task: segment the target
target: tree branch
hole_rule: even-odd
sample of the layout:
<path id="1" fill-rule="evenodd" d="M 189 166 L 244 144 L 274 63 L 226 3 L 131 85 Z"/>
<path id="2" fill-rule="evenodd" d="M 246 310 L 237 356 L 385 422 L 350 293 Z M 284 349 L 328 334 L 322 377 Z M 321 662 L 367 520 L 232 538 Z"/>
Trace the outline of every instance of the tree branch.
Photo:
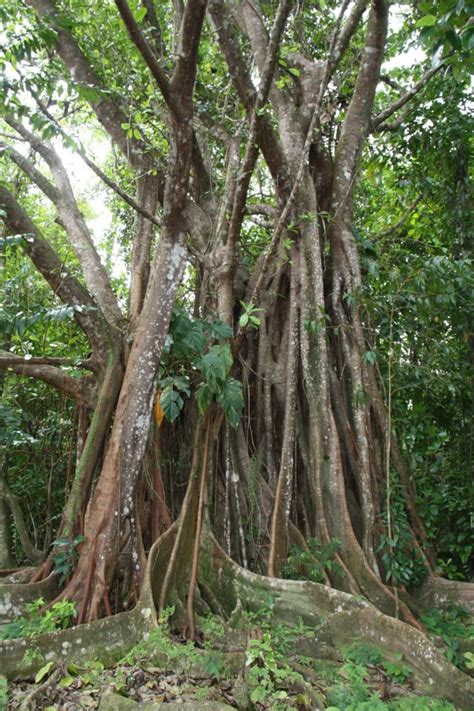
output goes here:
<path id="1" fill-rule="evenodd" d="M 179 111 L 179 107 L 176 102 L 168 78 L 162 69 L 154 53 L 137 23 L 130 9 L 126 0 L 114 0 L 123 22 L 132 41 L 142 56 L 157 84 L 165 101 L 172 113 L 177 114 Z"/>
<path id="2" fill-rule="evenodd" d="M 160 57 L 164 56 L 166 49 L 162 34 L 161 29 L 153 0 L 142 0 L 142 4 L 146 9 L 147 11 L 144 19 L 148 26 L 153 40 L 156 53 Z"/>
<path id="3" fill-rule="evenodd" d="M 87 226 L 77 204 L 67 173 L 58 155 L 52 146 L 39 138 L 14 119 L 6 116 L 7 123 L 18 132 L 47 163 L 55 179 L 57 191 L 48 195 L 52 199 L 58 210 L 60 217 L 60 223 L 66 231 L 72 246 L 78 258 L 89 290 L 95 298 L 108 322 L 112 325 L 118 327 L 123 318 L 119 305 L 110 283 L 108 275 L 101 261 Z"/>
<path id="4" fill-rule="evenodd" d="M 57 34 L 57 41 L 56 48 L 59 55 L 69 70 L 72 77 L 79 83 L 92 87 L 102 93 L 103 88 L 102 83 L 88 61 L 71 33 L 62 26 L 53 0 L 25 0 L 34 9 L 39 17 L 46 20 L 55 30 Z M 111 97 L 103 93 L 100 97 L 89 102 L 103 127 L 129 161 L 132 167 L 143 167 L 147 148 L 144 142 L 134 137 L 128 137 L 121 125 L 127 122 L 127 118 L 123 111 Z"/>
<path id="5" fill-rule="evenodd" d="M 27 358 L 13 354 L 9 351 L 0 350 L 0 364 L 4 367 L 18 364 L 19 362 L 28 364 L 37 365 L 65 366 L 89 370 L 95 372 L 97 369 L 96 364 L 90 359 L 82 360 L 78 361 L 72 358 L 43 356 Z M 17 361 L 19 357 L 21 361 Z"/>
<path id="6" fill-rule="evenodd" d="M 372 4 L 365 41 L 363 56 L 361 60 L 353 95 L 346 114 L 337 148 L 335 159 L 332 202 L 332 207 L 334 214 L 340 217 L 350 209 L 352 201 L 353 186 L 358 164 L 360 153 L 365 141 L 369 126 L 369 122 L 382 62 L 388 24 L 388 10 L 385 0 L 372 0 Z"/>
<path id="7" fill-rule="evenodd" d="M 258 130 L 258 113 L 266 101 L 271 87 L 280 41 L 293 0 L 280 0 L 273 25 L 271 31 L 267 49 L 267 54 L 259 88 L 252 111 L 245 155 L 235 193 L 231 218 L 228 231 L 228 238 L 231 250 L 237 241 L 240 233 L 250 181 L 258 156 L 258 144 L 257 140 Z"/>
<path id="8" fill-rule="evenodd" d="M 372 119 L 371 124 L 372 131 L 384 130 L 381 126 L 392 114 L 396 112 L 406 104 L 420 92 L 432 77 L 440 71 L 444 66 L 443 62 L 435 67 L 427 71 L 423 76 L 420 81 L 415 84 L 411 89 Z"/>
<path id="9" fill-rule="evenodd" d="M 65 304 L 74 307 L 81 307 L 76 309 L 74 317 L 89 339 L 94 351 L 103 352 L 105 344 L 103 330 L 103 325 L 97 312 L 97 305 L 89 293 L 70 272 L 14 197 L 4 186 L 0 185 L 0 205 L 6 210 L 3 220 L 12 233 L 23 237 L 22 246 L 26 253 L 53 290 Z"/>
<path id="10" fill-rule="evenodd" d="M 6 153 L 13 161 L 40 189 L 55 205 L 58 202 L 60 198 L 59 192 L 55 186 L 24 156 L 17 151 L 12 147 L 0 141 L 0 151 Z"/>
<path id="11" fill-rule="evenodd" d="M 184 116 L 190 112 L 196 72 L 198 48 L 208 0 L 187 0 L 182 19 L 178 47 L 178 57 L 171 81 L 173 94 L 180 99 L 180 112 L 184 112 Z"/>
<path id="12" fill-rule="evenodd" d="M 0 477 L 0 495 L 6 502 L 12 514 L 14 523 L 17 530 L 21 545 L 27 557 L 33 564 L 38 565 L 45 559 L 45 553 L 36 548 L 32 542 L 29 535 L 21 507 L 17 496 L 11 490 L 4 479 Z"/>
<path id="13" fill-rule="evenodd" d="M 368 0 L 357 0 L 348 18 L 342 27 L 336 44 L 332 60 L 333 69 L 335 68 L 345 52 L 354 33 L 357 29 L 363 14 L 368 4 Z"/>
<path id="14" fill-rule="evenodd" d="M 411 204 L 399 220 L 394 224 L 388 228 L 376 234 L 371 238 L 374 242 L 385 238 L 390 236 L 398 231 L 406 222 L 410 217 L 422 199 L 420 194 Z"/>
<path id="15" fill-rule="evenodd" d="M 90 159 L 81 145 L 74 141 L 75 145 L 75 150 L 89 168 L 110 188 L 117 194 L 131 207 L 137 212 L 145 217 L 158 227 L 161 226 L 161 222 L 156 217 L 150 213 L 132 197 L 127 193 L 116 183 L 98 166 Z M 34 90 L 29 89 L 38 106 L 41 111 L 51 122 L 59 132 L 66 140 L 71 141 L 70 137 L 40 99 Z M 158 190 L 162 198 L 163 187 L 161 184 Z"/>
<path id="16" fill-rule="evenodd" d="M 251 118 L 257 94 L 254 88 L 252 81 L 235 35 L 231 31 L 231 22 L 226 5 L 220 0 L 211 0 L 210 12 L 216 34 L 232 79 L 240 100 L 245 108 L 248 116 Z M 265 115 L 257 116 L 257 124 L 258 128 L 257 139 L 263 155 L 278 189 L 282 190 L 282 186 L 289 186 L 290 182 L 280 144 L 269 118 Z"/>
<path id="17" fill-rule="evenodd" d="M 95 403 L 95 399 L 92 395 L 91 389 L 86 384 L 87 380 L 75 378 L 57 367 L 51 365 L 34 363 L 35 359 L 25 360 L 23 356 L 18 356 L 8 352 L 0 351 L 0 370 L 9 370 L 14 372 L 19 375 L 38 379 L 54 387 L 64 394 L 72 398 L 80 404 L 92 409 Z"/>

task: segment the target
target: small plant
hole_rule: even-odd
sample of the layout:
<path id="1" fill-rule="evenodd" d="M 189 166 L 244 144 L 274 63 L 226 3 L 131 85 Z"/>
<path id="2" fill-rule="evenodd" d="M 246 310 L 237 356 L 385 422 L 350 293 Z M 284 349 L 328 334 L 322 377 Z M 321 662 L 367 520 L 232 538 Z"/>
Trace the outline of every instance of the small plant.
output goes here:
<path id="1" fill-rule="evenodd" d="M 205 686 L 201 686 L 195 691 L 194 698 L 196 701 L 201 702 L 208 700 L 211 687 L 208 685 L 203 685 Z"/>
<path id="2" fill-rule="evenodd" d="M 214 640 L 220 639 L 224 637 L 226 632 L 225 627 L 221 619 L 215 616 L 210 614 L 205 617 L 201 618 L 200 623 L 200 627 L 202 632 L 207 639 L 212 642 Z"/>
<path id="3" fill-rule="evenodd" d="M 446 656 L 456 666 L 469 668 L 466 662 L 466 657 L 460 653 L 459 639 L 471 639 L 474 635 L 474 626 L 471 615 L 468 609 L 461 606 L 451 605 L 443 609 L 433 608 L 422 615 L 420 619 L 430 633 L 442 638 L 447 645 Z"/>
<path id="4" fill-rule="evenodd" d="M 5 677 L 0 675 L 0 711 L 4 711 L 7 707 L 8 701 L 8 682 Z"/>
<path id="5" fill-rule="evenodd" d="M 265 631 L 261 638 L 250 640 L 246 655 L 247 678 L 251 691 L 250 698 L 253 703 L 261 703 L 270 704 L 270 708 L 280 711 L 293 708 L 289 700 L 289 693 L 284 687 L 290 686 L 296 682 L 303 683 L 303 677 L 284 662 L 284 657 L 274 646 L 270 631 Z"/>
<path id="6" fill-rule="evenodd" d="M 393 662 L 383 660 L 382 651 L 376 647 L 362 643 L 354 643 L 344 652 L 344 663 L 339 672 L 342 680 L 330 687 L 328 694 L 328 710 L 337 711 L 387 711 L 392 708 L 391 702 L 386 703 L 382 701 L 378 692 L 373 692 L 369 686 L 371 669 L 381 672 L 400 685 L 405 682 L 411 673 L 411 668 L 402 663 L 402 655 L 398 655 Z M 403 707 L 399 708 L 403 711 Z"/>
<path id="7" fill-rule="evenodd" d="M 247 304 L 242 301 L 240 303 L 242 307 L 242 313 L 239 320 L 239 325 L 242 329 L 248 326 L 255 328 L 259 328 L 261 321 L 257 315 L 261 310 L 261 309 L 251 304 Z"/>
<path id="8" fill-rule="evenodd" d="M 26 651 L 23 657 L 22 662 L 27 665 L 34 664 L 39 662 L 43 662 L 45 658 L 43 654 L 39 648 L 34 646 L 30 646 Z"/>
<path id="9" fill-rule="evenodd" d="M 368 675 L 368 669 L 362 664 L 349 660 L 344 663 L 339 673 L 343 680 L 339 681 L 328 690 L 328 698 L 329 708 L 343 709 L 356 708 L 356 704 L 368 701 L 370 697 L 370 690 L 366 682 Z"/>
<path id="10" fill-rule="evenodd" d="M 465 652 L 464 655 L 464 663 L 466 667 L 469 671 L 474 671 L 474 654 L 471 652 Z"/>
<path id="11" fill-rule="evenodd" d="M 63 585 L 66 581 L 71 573 L 75 569 L 79 556 L 78 547 L 85 539 L 83 535 L 78 535 L 71 540 L 67 538 L 62 538 L 58 539 L 53 542 L 56 551 L 53 557 L 53 570 L 59 578 L 59 584 Z"/>
<path id="12" fill-rule="evenodd" d="M 392 662 L 389 661 L 383 662 L 382 666 L 385 672 L 390 679 L 394 682 L 398 684 L 403 684 L 407 681 L 410 676 L 412 672 L 411 668 L 408 665 L 401 663 L 402 659 L 402 655 L 400 652 L 396 657 L 396 661 Z"/>
<path id="13" fill-rule="evenodd" d="M 380 538 L 380 543 L 378 549 L 385 571 L 386 582 L 392 585 L 405 587 L 410 590 L 421 585 L 427 576 L 428 570 L 422 557 L 414 549 L 412 536 L 404 502 L 404 497 L 401 485 L 396 475 L 392 474 L 391 478 L 390 507 L 392 534 L 383 533 Z M 383 511 L 382 516 L 385 531 L 389 530 L 388 525 L 387 511 Z"/>
<path id="14" fill-rule="evenodd" d="M 439 699 L 432 699 L 428 697 L 416 696 L 409 696 L 395 700 L 389 704 L 388 708 L 392 711 L 456 711 L 455 707 L 450 703 Z"/>
<path id="15" fill-rule="evenodd" d="M 382 663 L 382 653 L 380 649 L 372 645 L 361 643 L 354 643 L 345 650 L 344 657 L 345 661 L 364 666 L 373 665 L 377 665 Z"/>
<path id="16" fill-rule="evenodd" d="M 288 558 L 286 565 L 282 569 L 282 577 L 289 579 L 302 580 L 310 580 L 314 582 L 325 583 L 325 572 L 333 571 L 341 577 L 344 573 L 342 568 L 334 558 L 340 547 L 340 541 L 336 538 L 332 539 L 327 545 L 322 545 L 317 538 L 310 538 L 307 543 L 307 549 L 298 547 L 294 545 L 290 546 Z"/>
<path id="17" fill-rule="evenodd" d="M 0 639 L 15 639 L 21 637 L 25 637 L 30 638 L 45 633 L 67 628 L 76 616 L 76 607 L 75 603 L 67 600 L 63 600 L 53 604 L 50 609 L 41 612 L 46 603 L 42 597 L 34 602 L 26 605 L 26 616 L 15 620 L 0 627 Z"/>

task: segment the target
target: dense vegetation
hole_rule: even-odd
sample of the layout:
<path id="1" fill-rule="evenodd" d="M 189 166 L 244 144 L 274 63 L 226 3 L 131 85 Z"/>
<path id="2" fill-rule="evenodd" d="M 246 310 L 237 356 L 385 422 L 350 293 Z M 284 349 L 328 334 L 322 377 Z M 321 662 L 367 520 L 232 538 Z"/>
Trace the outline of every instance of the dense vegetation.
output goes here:
<path id="1" fill-rule="evenodd" d="M 247 706 L 375 709 L 410 709 L 410 699 L 389 701 L 407 680 L 415 691 L 427 690 L 448 701 L 426 701 L 426 708 L 468 707 L 472 654 L 466 642 L 471 601 L 474 396 L 472 126 L 470 89 L 474 44 L 473 5 L 467 1 L 328 0 L 311 3 L 204 0 L 84 3 L 74 0 L 13 0 L 0 8 L 3 94 L 0 134 L 0 188 L 2 301 L 0 307 L 0 564 L 6 579 L 0 586 L 3 621 L 17 613 L 0 631 L 9 677 L 55 668 L 44 650 L 15 667 L 17 637 L 38 635 L 54 648 L 64 626 L 147 612 L 166 657 L 178 643 L 163 632 L 163 620 L 190 641 L 185 647 L 193 662 L 203 639 L 212 664 L 215 626 L 227 624 L 243 649 Z M 325 673 L 294 653 L 305 635 L 319 640 L 338 667 L 313 698 Z M 245 636 L 233 616 L 242 606 L 247 626 Z M 135 670 L 144 652 L 136 649 L 125 664 Z M 116 633 L 122 657 L 127 636 L 117 621 Z M 80 678 L 78 659 L 62 678 Z M 430 647 L 426 634 L 436 635 L 440 651 Z M 16 567 L 33 567 L 8 577 Z"/>

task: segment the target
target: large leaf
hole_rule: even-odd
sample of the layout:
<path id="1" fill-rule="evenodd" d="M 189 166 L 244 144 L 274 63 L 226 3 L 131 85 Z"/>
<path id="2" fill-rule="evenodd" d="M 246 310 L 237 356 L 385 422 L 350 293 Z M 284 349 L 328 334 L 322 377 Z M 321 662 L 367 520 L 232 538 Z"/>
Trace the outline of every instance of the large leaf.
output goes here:
<path id="1" fill-rule="evenodd" d="M 223 384 L 229 372 L 232 365 L 232 357 L 229 344 L 223 345 L 215 345 L 210 348 L 208 352 L 197 361 L 195 364 L 209 382 L 217 384 Z"/>
<path id="2" fill-rule="evenodd" d="M 174 389 L 172 384 L 168 384 L 163 390 L 160 397 L 160 404 L 165 416 L 168 421 L 173 422 L 177 419 L 183 407 L 184 403 L 183 399 L 177 390 Z"/>
<path id="3" fill-rule="evenodd" d="M 229 376 L 225 382 L 221 392 L 217 395 L 217 400 L 222 407 L 229 424 L 235 429 L 238 425 L 244 406 L 243 391 L 242 384 L 237 380 Z"/>

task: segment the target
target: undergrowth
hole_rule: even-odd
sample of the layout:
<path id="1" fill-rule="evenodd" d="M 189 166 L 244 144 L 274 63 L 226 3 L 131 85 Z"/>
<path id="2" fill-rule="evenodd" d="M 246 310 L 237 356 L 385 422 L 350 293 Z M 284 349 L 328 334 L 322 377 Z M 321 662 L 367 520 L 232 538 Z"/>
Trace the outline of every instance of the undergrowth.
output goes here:
<path id="1" fill-rule="evenodd" d="M 9 640 L 23 637 L 30 638 L 44 633 L 53 632 L 69 627 L 75 619 L 77 612 L 75 603 L 67 600 L 63 600 L 53 604 L 49 609 L 43 610 L 46 603 L 42 597 L 35 601 L 26 605 L 26 613 L 25 617 L 20 617 L 6 624 L 0 626 L 0 640 Z"/>
<path id="2" fill-rule="evenodd" d="M 391 655 L 388 660 L 381 649 L 367 644 L 356 643 L 342 651 L 342 662 L 327 663 L 304 654 L 304 638 L 314 639 L 314 629 L 301 622 L 293 627 L 280 622 L 275 617 L 273 600 L 269 599 L 267 605 L 256 612 L 241 612 L 237 626 L 229 628 L 221 618 L 211 615 L 199 618 L 200 636 L 197 645 L 171 633 L 171 622 L 175 608 L 166 608 L 160 615 L 159 624 L 109 672 L 100 660 L 77 664 L 65 664 L 54 690 L 47 692 L 55 695 L 54 702 L 72 692 L 101 696 L 106 687 L 122 695 L 137 698 L 133 685 L 137 675 L 148 675 L 148 685 L 159 685 L 161 678 L 167 674 L 180 677 L 182 685 L 175 688 L 177 699 L 185 687 L 196 701 L 219 698 L 221 693 L 228 703 L 238 703 L 239 708 L 278 711 L 321 709 L 328 711 L 455 711 L 455 707 L 448 702 L 414 695 L 410 688 L 412 671 L 401 655 Z M 75 606 L 61 601 L 43 613 L 44 600 L 39 600 L 28 606 L 27 616 L 2 627 L 3 639 L 11 639 L 15 636 L 31 637 L 42 632 L 61 629 L 67 626 L 75 616 Z M 429 611 L 422 620 L 429 630 L 452 644 L 454 636 L 465 638 L 472 632 L 466 612 L 454 607 L 444 611 Z M 241 650 L 242 666 L 240 673 L 228 666 L 226 653 L 230 640 Z M 43 683 L 53 671 L 55 662 L 47 662 L 36 675 L 35 684 Z M 0 675 L 0 711 L 7 707 L 8 682 Z M 400 694 L 393 698 L 394 689 Z M 465 659 L 466 666 L 473 662 Z"/>
<path id="3" fill-rule="evenodd" d="M 460 649 L 460 640 L 474 639 L 474 625 L 472 616 L 469 610 L 463 606 L 455 605 L 450 605 L 443 609 L 435 608 L 427 611 L 420 617 L 421 621 L 429 632 L 434 635 L 441 637 L 447 646 L 446 655 L 449 660 L 464 671 L 472 671 L 472 652 L 462 653 Z"/>
<path id="4" fill-rule="evenodd" d="M 283 578 L 299 580 L 308 580 L 319 583 L 326 583 L 326 573 L 333 572 L 342 577 L 345 573 L 339 564 L 334 558 L 340 547 L 340 539 L 334 538 L 326 545 L 321 544 L 317 538 L 310 538 L 307 542 L 307 548 L 302 548 L 295 545 L 290 546 L 287 562 L 283 567 L 281 573 Z"/>

